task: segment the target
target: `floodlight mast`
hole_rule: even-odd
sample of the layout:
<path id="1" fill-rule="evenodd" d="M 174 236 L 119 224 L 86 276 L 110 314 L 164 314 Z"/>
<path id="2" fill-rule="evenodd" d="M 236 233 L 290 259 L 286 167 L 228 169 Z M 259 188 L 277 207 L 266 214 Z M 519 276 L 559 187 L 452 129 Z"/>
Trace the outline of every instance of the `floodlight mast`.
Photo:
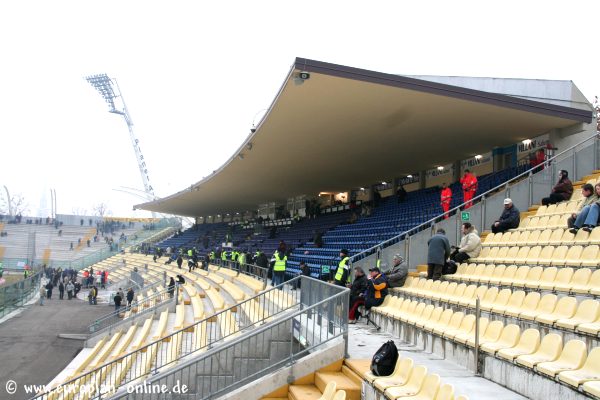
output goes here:
<path id="1" fill-rule="evenodd" d="M 108 78 L 107 74 L 90 75 L 85 78 L 101 95 L 106 102 L 109 108 L 109 112 L 123 116 L 127 125 L 138 164 L 139 169 L 142 179 L 145 193 L 147 193 L 152 200 L 156 199 L 152 185 L 151 187 L 147 166 L 141 151 L 138 139 L 134 136 L 133 123 L 123 97 L 121 93 L 116 78 Z M 120 103 L 121 107 L 118 108 L 115 104 L 115 99 L 120 99 Z"/>

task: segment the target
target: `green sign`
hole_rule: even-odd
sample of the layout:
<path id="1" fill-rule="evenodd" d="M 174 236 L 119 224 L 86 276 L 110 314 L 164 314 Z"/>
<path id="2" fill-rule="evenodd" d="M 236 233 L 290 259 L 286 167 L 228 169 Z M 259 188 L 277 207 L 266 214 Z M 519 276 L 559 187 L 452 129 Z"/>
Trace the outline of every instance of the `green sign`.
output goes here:
<path id="1" fill-rule="evenodd" d="M 470 212 L 463 212 L 465 211 L 461 212 L 461 217 L 462 221 L 470 221 Z"/>
<path id="2" fill-rule="evenodd" d="M 329 274 L 330 272 L 330 266 L 326 265 L 323 265 L 321 266 L 322 274 Z"/>

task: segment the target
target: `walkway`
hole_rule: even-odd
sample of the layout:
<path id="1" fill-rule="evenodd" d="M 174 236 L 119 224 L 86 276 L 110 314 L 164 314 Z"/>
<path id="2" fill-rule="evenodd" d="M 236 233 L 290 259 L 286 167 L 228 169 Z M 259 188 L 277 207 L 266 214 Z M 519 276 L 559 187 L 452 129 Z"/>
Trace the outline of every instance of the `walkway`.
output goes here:
<path id="1" fill-rule="evenodd" d="M 44 306 L 34 305 L 26 306 L 24 311 L 12 318 L 0 324 L 0 399 L 17 400 L 31 398 L 32 394 L 26 394 L 23 387 L 24 384 L 42 385 L 46 384 L 68 365 L 83 346 L 83 341 L 57 338 L 60 333 L 86 333 L 87 327 L 94 319 L 111 311 L 113 307 L 106 305 L 91 306 L 80 300 L 58 300 L 58 292 L 54 291 L 52 300 L 46 300 Z M 10 380 L 17 382 L 17 392 L 10 396 L 6 390 L 6 383 Z"/>

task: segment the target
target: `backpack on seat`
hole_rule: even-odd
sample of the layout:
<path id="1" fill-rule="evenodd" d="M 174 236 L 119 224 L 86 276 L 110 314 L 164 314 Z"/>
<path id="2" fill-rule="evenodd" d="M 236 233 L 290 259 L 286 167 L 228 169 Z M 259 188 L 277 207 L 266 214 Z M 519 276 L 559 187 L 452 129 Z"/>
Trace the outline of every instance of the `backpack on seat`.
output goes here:
<path id="1" fill-rule="evenodd" d="M 372 373 L 376 376 L 388 376 L 392 374 L 394 370 L 398 357 L 398 351 L 396 346 L 394 342 L 390 340 L 382 345 L 373 356 L 370 369 Z"/>
<path id="2" fill-rule="evenodd" d="M 457 265 L 455 261 L 451 260 L 447 260 L 444 265 L 442 270 L 442 274 L 445 275 L 455 274 L 457 270 Z"/>

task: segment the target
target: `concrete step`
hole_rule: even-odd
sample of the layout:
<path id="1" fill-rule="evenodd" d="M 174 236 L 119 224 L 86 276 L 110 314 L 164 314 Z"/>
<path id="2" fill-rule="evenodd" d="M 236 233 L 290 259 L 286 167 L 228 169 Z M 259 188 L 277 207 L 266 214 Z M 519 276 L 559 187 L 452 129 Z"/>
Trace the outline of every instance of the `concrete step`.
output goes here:
<path id="1" fill-rule="evenodd" d="M 322 393 L 316 385 L 312 384 L 306 385 L 290 385 L 288 391 L 288 400 L 318 400 L 322 395 Z"/>
<path id="2" fill-rule="evenodd" d="M 346 390 L 346 400 L 361 400 L 361 385 L 357 384 L 353 378 L 341 372 L 315 372 L 315 384 L 320 391 L 323 392 L 330 381 L 336 381 L 336 390 Z"/>

